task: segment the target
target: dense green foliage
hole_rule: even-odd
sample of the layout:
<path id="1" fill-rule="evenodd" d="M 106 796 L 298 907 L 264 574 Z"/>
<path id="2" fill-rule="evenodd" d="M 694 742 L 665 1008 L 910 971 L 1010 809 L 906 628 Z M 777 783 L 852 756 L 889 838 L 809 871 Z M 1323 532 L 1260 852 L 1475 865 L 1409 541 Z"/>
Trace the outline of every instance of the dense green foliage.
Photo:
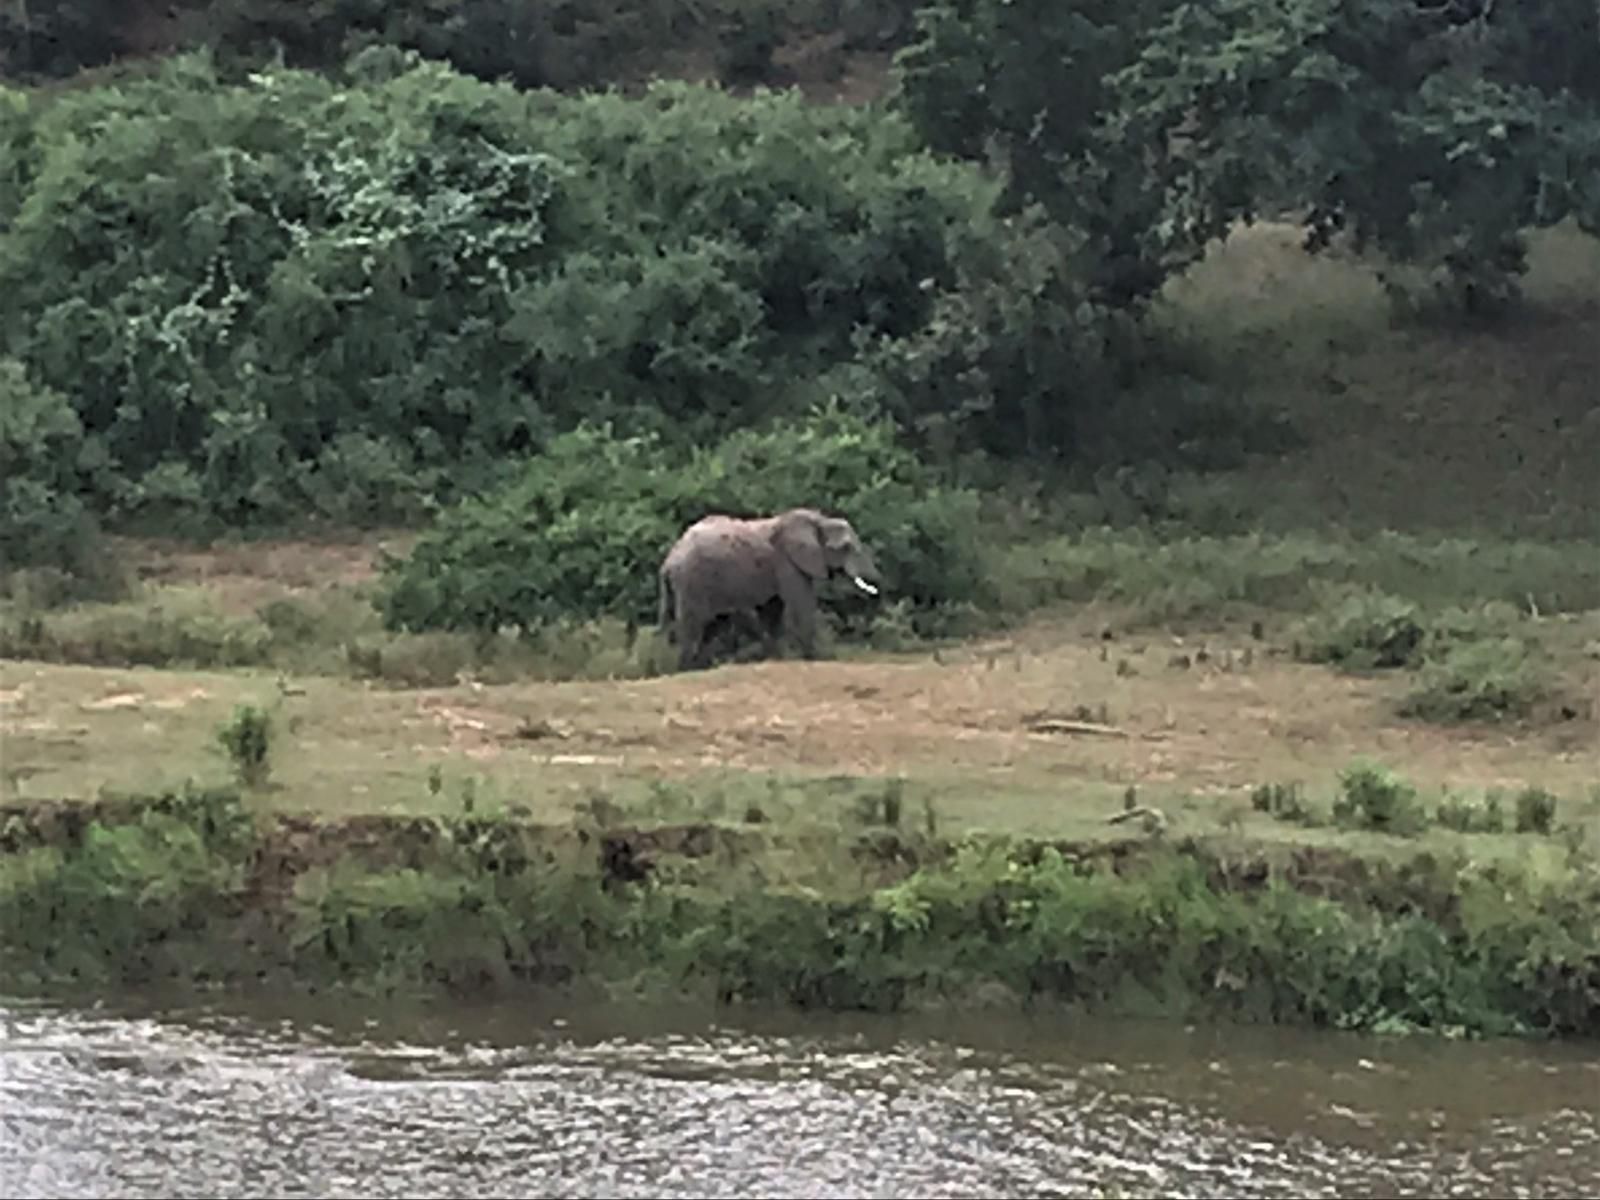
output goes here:
<path id="1" fill-rule="evenodd" d="M 1091 276 L 1113 304 L 1147 295 L 1237 220 L 1281 208 L 1304 222 L 1311 249 L 1347 232 L 1357 247 L 1372 244 L 1393 262 L 1437 271 L 1452 300 L 1479 310 L 1504 302 L 1523 263 L 1522 230 L 1575 216 L 1590 230 L 1600 223 L 1600 88 L 1595 6 L 1583 0 L 1544 4 L 1409 0 L 1230 0 L 1208 5 L 1169 0 L 1061 5 L 1042 0 L 935 0 L 918 13 L 918 32 L 901 55 L 903 104 L 930 145 L 975 159 L 996 156 L 1006 165 L 1015 199 L 1038 201 L 1092 238 Z"/>
<path id="2" fill-rule="evenodd" d="M 832 401 L 893 420 L 900 447 L 938 465 L 977 452 L 1092 467 L 1162 453 L 1150 431 L 1211 420 L 1191 379 L 1143 387 L 1140 411 L 1124 385 L 1172 363 L 1142 320 L 1148 301 L 1239 219 L 1288 210 L 1314 250 L 1337 240 L 1378 249 L 1396 296 L 1424 279 L 1475 311 L 1502 306 L 1524 264 L 1523 230 L 1565 219 L 1600 228 L 1600 50 L 1594 5 L 1342 0 L 1042 4 L 1039 0 L 876 0 L 780 7 L 761 0 L 631 6 L 605 1 L 446 0 L 180 3 L 173 11 L 66 0 L 0 9 L 1 72 L 36 80 L 160 45 L 207 47 L 94 86 L 0 90 L 0 539 L 4 564 L 91 567 L 95 522 L 198 528 L 417 520 L 474 495 L 450 529 L 524 520 L 554 533 L 484 536 L 449 554 L 430 541 L 389 608 L 397 623 L 437 629 L 646 609 L 641 595 L 663 538 L 702 508 L 824 504 L 872 515 L 913 610 L 983 602 L 978 569 L 933 532 L 957 518 L 935 501 L 915 515 L 849 483 L 855 449 L 839 440 L 811 466 L 752 490 L 716 478 L 716 464 L 746 453 L 723 439 Z M 833 30 L 843 46 L 902 44 L 891 102 L 850 109 L 673 84 L 588 96 L 532 89 L 634 79 L 692 30 L 713 35 L 723 78 L 774 78 L 774 49 L 787 30 Z M 1495 664 L 1440 657 L 1419 706 L 1431 712 L 1514 711 L 1538 690 L 1510 672 L 1484 694 L 1458 685 Z M 627 499 L 598 504 L 577 477 L 581 447 L 595 450 Z M 569 528 L 528 514 L 560 510 L 569 495 L 591 497 Z M 424 584 L 421 562 L 470 576 Z"/>
<path id="3" fill-rule="evenodd" d="M 65 394 L 35 384 L 21 362 L 0 356 L 0 562 L 12 568 L 48 564 L 78 575 L 93 571 L 95 521 L 80 492 L 96 462 L 86 446 L 80 418 Z"/>
<path id="4" fill-rule="evenodd" d="M 1030 256 L 1029 235 L 989 216 L 993 188 L 973 169 L 936 163 L 894 117 L 810 107 L 789 96 L 746 103 L 706 90 L 664 85 L 643 101 L 523 94 L 372 52 L 356 61 L 346 82 L 284 70 L 225 86 L 202 59 L 176 60 L 150 80 L 54 97 L 5 93 L 0 138 L 16 149 L 0 185 L 0 289 L 9 389 L 29 391 L 48 428 L 78 449 L 51 469 L 89 462 L 75 488 L 98 513 L 188 512 L 238 524 L 322 515 L 343 520 L 415 516 L 428 504 L 485 483 L 507 456 L 531 451 L 583 418 L 669 432 L 678 443 L 712 436 L 834 393 L 884 402 L 908 424 L 955 415 L 1009 438 L 1017 400 L 1066 386 L 1061 372 L 1030 381 L 1034 347 L 1071 359 L 1074 297 L 1060 270 L 1036 266 L 1036 293 L 1014 300 L 998 293 L 1010 265 Z M 967 371 L 958 405 L 944 392 L 957 365 Z"/>
<path id="5" fill-rule="evenodd" d="M 369 824 L 338 854 L 336 825 L 307 862 L 307 830 L 298 826 L 291 843 L 244 816 L 236 798 L 219 794 L 172 797 L 41 839 L 23 815 L 8 819 L 0 865 L 0 954 L 13 978 L 149 979 L 153 973 L 245 980 L 266 974 L 405 989 L 616 982 L 749 1001 L 890 1012 L 920 1001 L 963 998 L 998 984 L 1017 1001 L 1058 1001 L 1102 1010 L 1372 1029 L 1593 1036 L 1600 1028 L 1600 937 L 1589 915 L 1600 894 L 1593 862 L 1487 867 L 1421 856 L 1395 866 L 1329 859 L 1266 873 L 1189 848 L 1150 847 L 1123 860 L 981 839 L 945 846 L 886 832 L 835 835 L 823 851 L 886 864 L 905 856 L 924 864 L 867 887 L 782 886 L 765 877 L 759 839 L 724 838 L 721 850 L 644 867 L 627 852 L 628 832 L 595 830 L 589 841 L 483 816 Z"/>
<path id="6" fill-rule="evenodd" d="M 1152 22 L 1173 6 L 1171 0 L 1095 0 L 1067 5 L 1041 0 L 935 0 L 917 12 L 917 33 L 898 57 L 900 105 L 932 148 L 978 161 L 997 159 L 1004 164 L 1011 205 L 1039 202 L 1064 226 L 1085 233 L 1079 264 L 1104 300 L 1116 306 L 1148 297 L 1167 276 L 1194 258 L 1193 248 L 1176 245 L 1164 223 L 1165 196 L 1147 169 L 1144 145 L 1121 142 L 1113 125 L 1117 112 L 1110 84 L 1116 72 L 1135 59 Z"/>
<path id="7" fill-rule="evenodd" d="M 521 86 L 572 88 L 607 84 L 636 76 L 672 52 L 709 51 L 716 73 L 726 82 L 782 82 L 789 72 L 773 56 L 784 36 L 835 35 L 847 47 L 873 51 L 898 40 L 908 28 L 913 0 L 545 0 L 34 0 L 0 6 L 0 77 L 51 78 L 158 49 L 212 48 L 222 60 L 245 69 L 279 55 L 289 65 L 326 68 L 368 45 L 383 44 L 418 51 L 485 80 L 506 78 Z"/>
<path id="8" fill-rule="evenodd" d="M 609 613 L 636 621 L 654 620 L 657 596 L 656 566 L 682 528 L 710 511 L 759 516 L 803 502 L 848 516 L 871 549 L 887 580 L 888 595 L 925 629 L 927 621 L 986 598 L 976 494 L 940 486 L 933 472 L 896 442 L 892 423 L 862 419 L 829 406 L 802 418 L 731 435 L 707 449 L 678 454 L 656 437 L 624 439 L 588 424 L 553 440 L 545 453 L 529 460 L 513 482 L 443 514 L 404 559 L 390 562 L 382 602 L 386 619 L 397 628 L 495 630 Z M 834 602 L 859 624 L 879 607 L 842 585 Z"/>

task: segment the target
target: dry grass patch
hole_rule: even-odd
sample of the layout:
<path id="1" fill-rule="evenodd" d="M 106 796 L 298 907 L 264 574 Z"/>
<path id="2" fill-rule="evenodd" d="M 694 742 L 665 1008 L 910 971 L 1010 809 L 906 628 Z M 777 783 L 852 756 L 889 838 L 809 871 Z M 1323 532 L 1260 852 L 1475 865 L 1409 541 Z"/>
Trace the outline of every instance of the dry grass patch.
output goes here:
<path id="1" fill-rule="evenodd" d="M 125 789 L 228 775 L 214 732 L 239 703 L 268 708 L 280 733 L 266 803 L 333 813 L 454 808 L 465 779 L 484 802 L 514 803 L 543 818 L 562 818 L 593 792 L 638 797 L 658 780 L 722 794 L 832 778 L 905 779 L 911 803 L 932 802 L 947 825 L 1064 834 L 1101 830 L 1130 785 L 1198 831 L 1212 830 L 1265 782 L 1289 780 L 1330 788 L 1349 761 L 1367 755 L 1393 764 L 1421 786 L 1474 790 L 1537 783 L 1563 795 L 1583 796 L 1600 775 L 1600 748 L 1592 716 L 1552 726 L 1434 727 L 1392 715 L 1405 681 L 1386 675 L 1350 675 L 1291 660 L 1243 634 L 1180 642 L 1170 637 L 1106 641 L 1079 626 L 1040 623 L 1008 639 L 927 655 L 855 661 L 756 663 L 649 680 L 457 686 L 398 692 L 332 678 L 297 678 L 286 694 L 276 673 L 113 670 L 19 662 L 0 663 L 6 789 L 22 796 L 90 797 L 103 787 Z M 1244 825 L 1271 829 L 1270 818 L 1244 812 Z"/>

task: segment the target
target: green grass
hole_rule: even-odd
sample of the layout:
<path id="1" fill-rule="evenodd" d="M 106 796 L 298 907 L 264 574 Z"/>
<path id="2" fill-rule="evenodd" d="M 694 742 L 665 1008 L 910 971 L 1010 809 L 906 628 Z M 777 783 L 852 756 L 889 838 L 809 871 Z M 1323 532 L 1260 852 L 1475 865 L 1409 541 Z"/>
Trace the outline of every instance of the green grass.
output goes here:
<path id="1" fill-rule="evenodd" d="M 1398 319 L 1387 306 L 1369 262 L 1341 250 L 1311 260 L 1297 250 L 1292 229 L 1264 224 L 1241 232 L 1167 289 L 1160 319 L 1176 340 L 1178 361 L 1242 404 L 1282 414 L 1304 441 L 1297 453 L 1258 456 L 1216 479 L 1187 506 L 1196 520 L 1236 520 L 1279 531 L 1345 528 L 1358 535 L 1399 529 L 1420 537 L 1600 540 L 1600 508 L 1594 504 L 1591 465 L 1600 451 L 1600 411 L 1593 406 L 1593 380 L 1600 371 L 1600 346 L 1591 335 L 1600 293 L 1600 242 L 1565 225 L 1532 234 L 1525 306 L 1498 329 L 1468 331 Z"/>
<path id="2" fill-rule="evenodd" d="M 1346 773 L 1342 795 L 1410 853 L 1362 858 L 1326 851 L 1310 855 L 1195 841 L 1100 848 L 991 837 L 946 837 L 897 827 L 898 789 L 887 786 L 816 837 L 795 822 L 640 829 L 611 812 L 555 829 L 478 813 L 309 826 L 259 813 L 227 789 L 182 789 L 100 806 L 77 831 L 52 821 L 48 809 L 5 815 L 0 869 L 0 956 L 19 985 L 45 986 L 63 978 L 113 985 L 159 978 L 427 993 L 558 987 L 885 1013 L 935 1003 L 1051 1003 L 1144 1017 L 1239 1020 L 1455 1036 L 1517 1033 L 1590 1036 L 1600 1015 L 1588 986 L 1600 948 L 1588 911 L 1600 882 L 1592 853 L 1538 853 L 1545 836 L 1528 834 L 1529 852 L 1494 863 L 1420 848 L 1390 817 L 1416 799 L 1406 783 L 1369 764 Z M 1552 813 L 1539 796 L 1518 814 Z"/>

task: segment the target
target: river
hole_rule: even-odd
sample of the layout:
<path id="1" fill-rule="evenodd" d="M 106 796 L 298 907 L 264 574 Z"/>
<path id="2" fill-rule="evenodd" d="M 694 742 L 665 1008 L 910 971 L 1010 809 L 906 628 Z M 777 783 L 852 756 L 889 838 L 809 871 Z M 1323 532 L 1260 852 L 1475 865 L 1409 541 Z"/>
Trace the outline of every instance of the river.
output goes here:
<path id="1" fill-rule="evenodd" d="M 57 1197 L 582 1197 L 1000 1197 L 1089 1195 L 1227 1197 L 1600 1196 L 1600 1047 L 1365 1038 L 1278 1030 L 970 1014 L 937 1019 L 707 1014 L 625 1007 L 550 1008 L 527 1003 L 435 1010 L 372 1007 L 349 999 L 247 1004 L 145 996 L 116 1004 L 0 1000 L 0 1196 Z"/>

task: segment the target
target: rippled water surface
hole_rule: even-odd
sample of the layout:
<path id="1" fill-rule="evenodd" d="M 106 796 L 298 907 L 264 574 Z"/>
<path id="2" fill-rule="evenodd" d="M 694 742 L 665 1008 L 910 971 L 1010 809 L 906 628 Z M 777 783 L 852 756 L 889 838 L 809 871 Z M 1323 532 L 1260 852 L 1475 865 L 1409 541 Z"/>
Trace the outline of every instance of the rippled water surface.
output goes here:
<path id="1" fill-rule="evenodd" d="M 736 1026 L 649 1010 L 558 1012 L 524 1006 L 375 1015 L 352 1002 L 273 1013 L 143 1001 L 115 1011 L 0 1000 L 0 1197 L 497 1196 L 887 1196 L 1010 1197 L 1096 1194 L 1183 1196 L 1600 1196 L 1600 1049 L 1495 1043 L 1478 1045 L 1261 1031 L 972 1017 L 937 1022 L 770 1017 Z"/>

